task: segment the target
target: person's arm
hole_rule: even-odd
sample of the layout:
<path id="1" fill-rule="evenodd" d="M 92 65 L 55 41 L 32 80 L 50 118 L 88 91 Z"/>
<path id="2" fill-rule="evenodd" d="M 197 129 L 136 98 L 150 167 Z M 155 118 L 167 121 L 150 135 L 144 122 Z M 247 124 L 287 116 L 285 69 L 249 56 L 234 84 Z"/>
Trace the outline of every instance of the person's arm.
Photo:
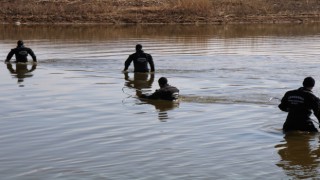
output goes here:
<path id="1" fill-rule="evenodd" d="M 156 90 L 153 94 L 149 95 L 143 94 L 139 97 L 141 98 L 150 99 L 159 99 L 161 92 L 160 90 Z"/>
<path id="2" fill-rule="evenodd" d="M 287 98 L 287 92 L 281 100 L 281 102 L 278 106 L 280 110 L 287 112 L 289 111 L 288 106 L 288 105 L 287 101 L 288 103 Z"/>
<path id="3" fill-rule="evenodd" d="M 31 56 L 34 62 L 37 62 L 37 59 L 33 51 L 31 50 L 33 49 L 28 49 L 28 52 Z"/>
<path id="4" fill-rule="evenodd" d="M 318 97 L 314 97 L 314 100 L 313 107 L 312 107 L 314 115 L 315 115 L 318 120 L 318 121 L 320 125 L 320 99 Z M 320 126 L 319 124 L 319 129 L 320 127 Z"/>
<path id="5" fill-rule="evenodd" d="M 9 62 L 14 54 L 14 50 L 12 48 L 11 50 L 8 54 L 6 58 L 5 62 Z"/>
<path id="6" fill-rule="evenodd" d="M 128 72 L 123 72 L 124 74 L 124 79 L 127 81 L 129 81 L 129 76 Z"/>
<path id="7" fill-rule="evenodd" d="M 132 55 L 130 55 L 125 62 L 125 66 L 123 71 L 127 71 L 130 65 L 133 60 Z"/>
<path id="8" fill-rule="evenodd" d="M 153 59 L 151 55 L 149 53 L 148 55 L 148 59 L 147 57 L 151 70 L 151 72 L 154 72 L 155 70 Z"/>

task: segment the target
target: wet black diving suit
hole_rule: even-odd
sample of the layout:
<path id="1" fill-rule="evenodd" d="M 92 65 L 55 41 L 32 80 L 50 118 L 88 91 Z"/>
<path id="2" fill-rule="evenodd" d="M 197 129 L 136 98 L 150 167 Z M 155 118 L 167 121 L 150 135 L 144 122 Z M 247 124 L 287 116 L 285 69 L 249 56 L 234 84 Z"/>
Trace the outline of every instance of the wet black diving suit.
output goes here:
<path id="1" fill-rule="evenodd" d="M 149 54 L 143 52 L 145 51 L 140 50 L 135 53 L 131 54 L 125 62 L 125 66 L 124 70 L 127 70 L 133 60 L 134 68 L 134 72 L 149 72 L 148 66 L 148 62 L 149 63 L 151 70 L 149 71 L 154 72 L 155 68 L 154 69 L 154 64 L 152 56 Z"/>
<path id="2" fill-rule="evenodd" d="M 283 111 L 288 112 L 288 115 L 284 124 L 283 127 L 284 132 L 292 131 L 296 130 L 312 132 L 318 132 L 318 131 L 315 127 L 310 117 L 313 111 L 314 114 L 318 120 L 319 122 L 320 118 L 320 115 L 319 98 L 314 95 L 311 90 L 307 89 L 308 88 L 301 87 L 301 88 L 294 90 L 293 90 L 286 92 L 280 103 L 278 107 Z"/>
<path id="3" fill-rule="evenodd" d="M 38 62 L 37 61 L 36 57 L 33 51 L 31 50 L 33 49 L 28 48 L 23 45 L 19 45 L 21 46 L 17 46 L 16 48 L 12 49 L 11 50 L 8 54 L 6 59 L 6 63 L 7 61 L 8 63 L 14 54 L 16 58 L 16 62 L 24 62 L 24 63 L 28 61 L 27 57 L 28 55 L 29 54 L 30 54 L 34 62 Z"/>
<path id="4" fill-rule="evenodd" d="M 143 94 L 140 96 L 141 98 L 152 99 L 166 100 L 173 101 L 178 99 L 179 93 L 179 89 L 175 87 L 168 84 L 167 84 L 162 87 L 154 92 L 153 94 L 149 95 L 145 95 Z"/>

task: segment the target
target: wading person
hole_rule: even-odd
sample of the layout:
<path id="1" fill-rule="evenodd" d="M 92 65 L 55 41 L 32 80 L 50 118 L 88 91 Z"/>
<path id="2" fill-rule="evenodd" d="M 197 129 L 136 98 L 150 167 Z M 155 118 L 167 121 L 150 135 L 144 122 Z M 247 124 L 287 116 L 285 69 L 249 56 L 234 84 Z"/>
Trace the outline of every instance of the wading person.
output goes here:
<path id="1" fill-rule="evenodd" d="M 179 95 L 179 89 L 175 87 L 168 84 L 168 82 L 167 78 L 163 77 L 161 77 L 160 79 L 159 77 L 158 83 L 160 87 L 161 88 L 155 91 L 155 92 L 150 95 L 141 94 L 139 97 L 142 98 L 151 99 L 166 100 L 173 101 L 178 99 Z"/>
<path id="2" fill-rule="evenodd" d="M 315 96 L 312 92 L 312 90 L 315 84 L 315 80 L 311 77 L 306 77 L 303 82 L 303 87 L 293 90 L 286 92 L 280 103 L 278 107 L 283 111 L 288 112 L 288 114 L 285 123 L 283 124 L 283 128 L 284 132 L 293 131 L 295 130 L 313 132 L 318 132 L 312 121 L 310 117 L 313 112 L 317 119 L 320 120 L 319 98 Z"/>
<path id="3" fill-rule="evenodd" d="M 146 53 L 142 50 L 142 45 L 138 44 L 136 46 L 136 52 L 130 55 L 126 61 L 125 62 L 125 66 L 123 71 L 127 71 L 132 61 L 133 61 L 134 67 L 134 72 L 149 72 L 148 63 L 150 66 L 150 71 L 153 72 L 155 71 L 153 59 L 151 55 Z"/>
<path id="4" fill-rule="evenodd" d="M 17 62 L 22 62 L 24 63 L 28 61 L 27 57 L 29 53 L 31 56 L 34 62 L 38 62 L 37 61 L 36 57 L 33 51 L 29 48 L 24 46 L 24 42 L 21 40 L 20 39 L 17 43 L 17 47 L 13 49 L 9 52 L 5 61 L 6 63 L 10 61 L 13 55 L 15 55 L 16 61 Z"/>

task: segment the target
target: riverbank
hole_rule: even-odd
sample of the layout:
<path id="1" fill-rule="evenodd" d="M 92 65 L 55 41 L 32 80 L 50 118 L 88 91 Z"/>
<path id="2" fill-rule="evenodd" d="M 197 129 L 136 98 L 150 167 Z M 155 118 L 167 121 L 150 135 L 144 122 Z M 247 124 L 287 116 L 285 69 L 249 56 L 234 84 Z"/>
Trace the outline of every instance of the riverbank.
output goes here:
<path id="1" fill-rule="evenodd" d="M 1 23 L 51 23 L 55 24 L 64 23 L 93 23 L 116 24 L 130 24 L 167 23 L 192 24 L 194 23 L 217 24 L 254 23 L 299 23 L 320 22 L 320 0 L 299 0 L 301 1 L 291 0 L 282 1 L 274 0 L 178 0 L 49 0 L 5 0 L 1 2 L 0 19 Z"/>

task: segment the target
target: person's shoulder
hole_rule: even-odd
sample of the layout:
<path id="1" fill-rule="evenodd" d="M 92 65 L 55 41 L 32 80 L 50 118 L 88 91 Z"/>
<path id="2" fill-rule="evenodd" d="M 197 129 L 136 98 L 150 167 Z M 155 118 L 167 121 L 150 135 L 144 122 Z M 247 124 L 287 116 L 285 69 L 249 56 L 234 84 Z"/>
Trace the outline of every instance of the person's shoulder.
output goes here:
<path id="1" fill-rule="evenodd" d="M 142 54 L 147 57 L 150 56 L 151 58 L 151 54 L 147 53 L 143 51 L 141 51 L 141 55 Z"/>
<path id="2" fill-rule="evenodd" d="M 302 89 L 300 88 L 296 89 L 293 89 L 286 92 L 286 94 L 297 93 L 302 91 Z"/>
<path id="3" fill-rule="evenodd" d="M 129 57 L 133 57 L 137 56 L 137 53 L 133 53 L 129 55 Z"/>
<path id="4" fill-rule="evenodd" d="M 24 49 L 29 50 L 33 50 L 29 47 L 24 47 Z"/>
<path id="5" fill-rule="evenodd" d="M 177 87 L 173 86 L 173 89 L 177 92 L 179 92 L 179 89 Z"/>
<path id="6" fill-rule="evenodd" d="M 177 87 L 172 85 L 169 85 L 167 86 L 172 88 L 179 89 Z"/>
<path id="7" fill-rule="evenodd" d="M 164 88 L 172 91 L 176 91 L 179 92 L 179 89 L 177 87 L 170 85 L 169 85 Z"/>
<path id="8" fill-rule="evenodd" d="M 310 94 L 306 95 L 307 98 L 311 100 L 311 102 L 314 102 L 319 104 L 320 102 L 320 101 L 319 97 L 318 97 L 312 93 L 308 93 Z"/>
<path id="9" fill-rule="evenodd" d="M 17 47 L 14 49 L 19 50 L 31 50 L 31 48 L 23 46 L 21 47 Z"/>
<path id="10" fill-rule="evenodd" d="M 303 97 L 310 99 L 308 98 L 313 99 L 318 99 L 318 97 L 314 94 L 313 93 L 311 90 L 308 90 L 303 88 L 299 88 L 297 91 L 303 96 L 305 96 Z"/>

